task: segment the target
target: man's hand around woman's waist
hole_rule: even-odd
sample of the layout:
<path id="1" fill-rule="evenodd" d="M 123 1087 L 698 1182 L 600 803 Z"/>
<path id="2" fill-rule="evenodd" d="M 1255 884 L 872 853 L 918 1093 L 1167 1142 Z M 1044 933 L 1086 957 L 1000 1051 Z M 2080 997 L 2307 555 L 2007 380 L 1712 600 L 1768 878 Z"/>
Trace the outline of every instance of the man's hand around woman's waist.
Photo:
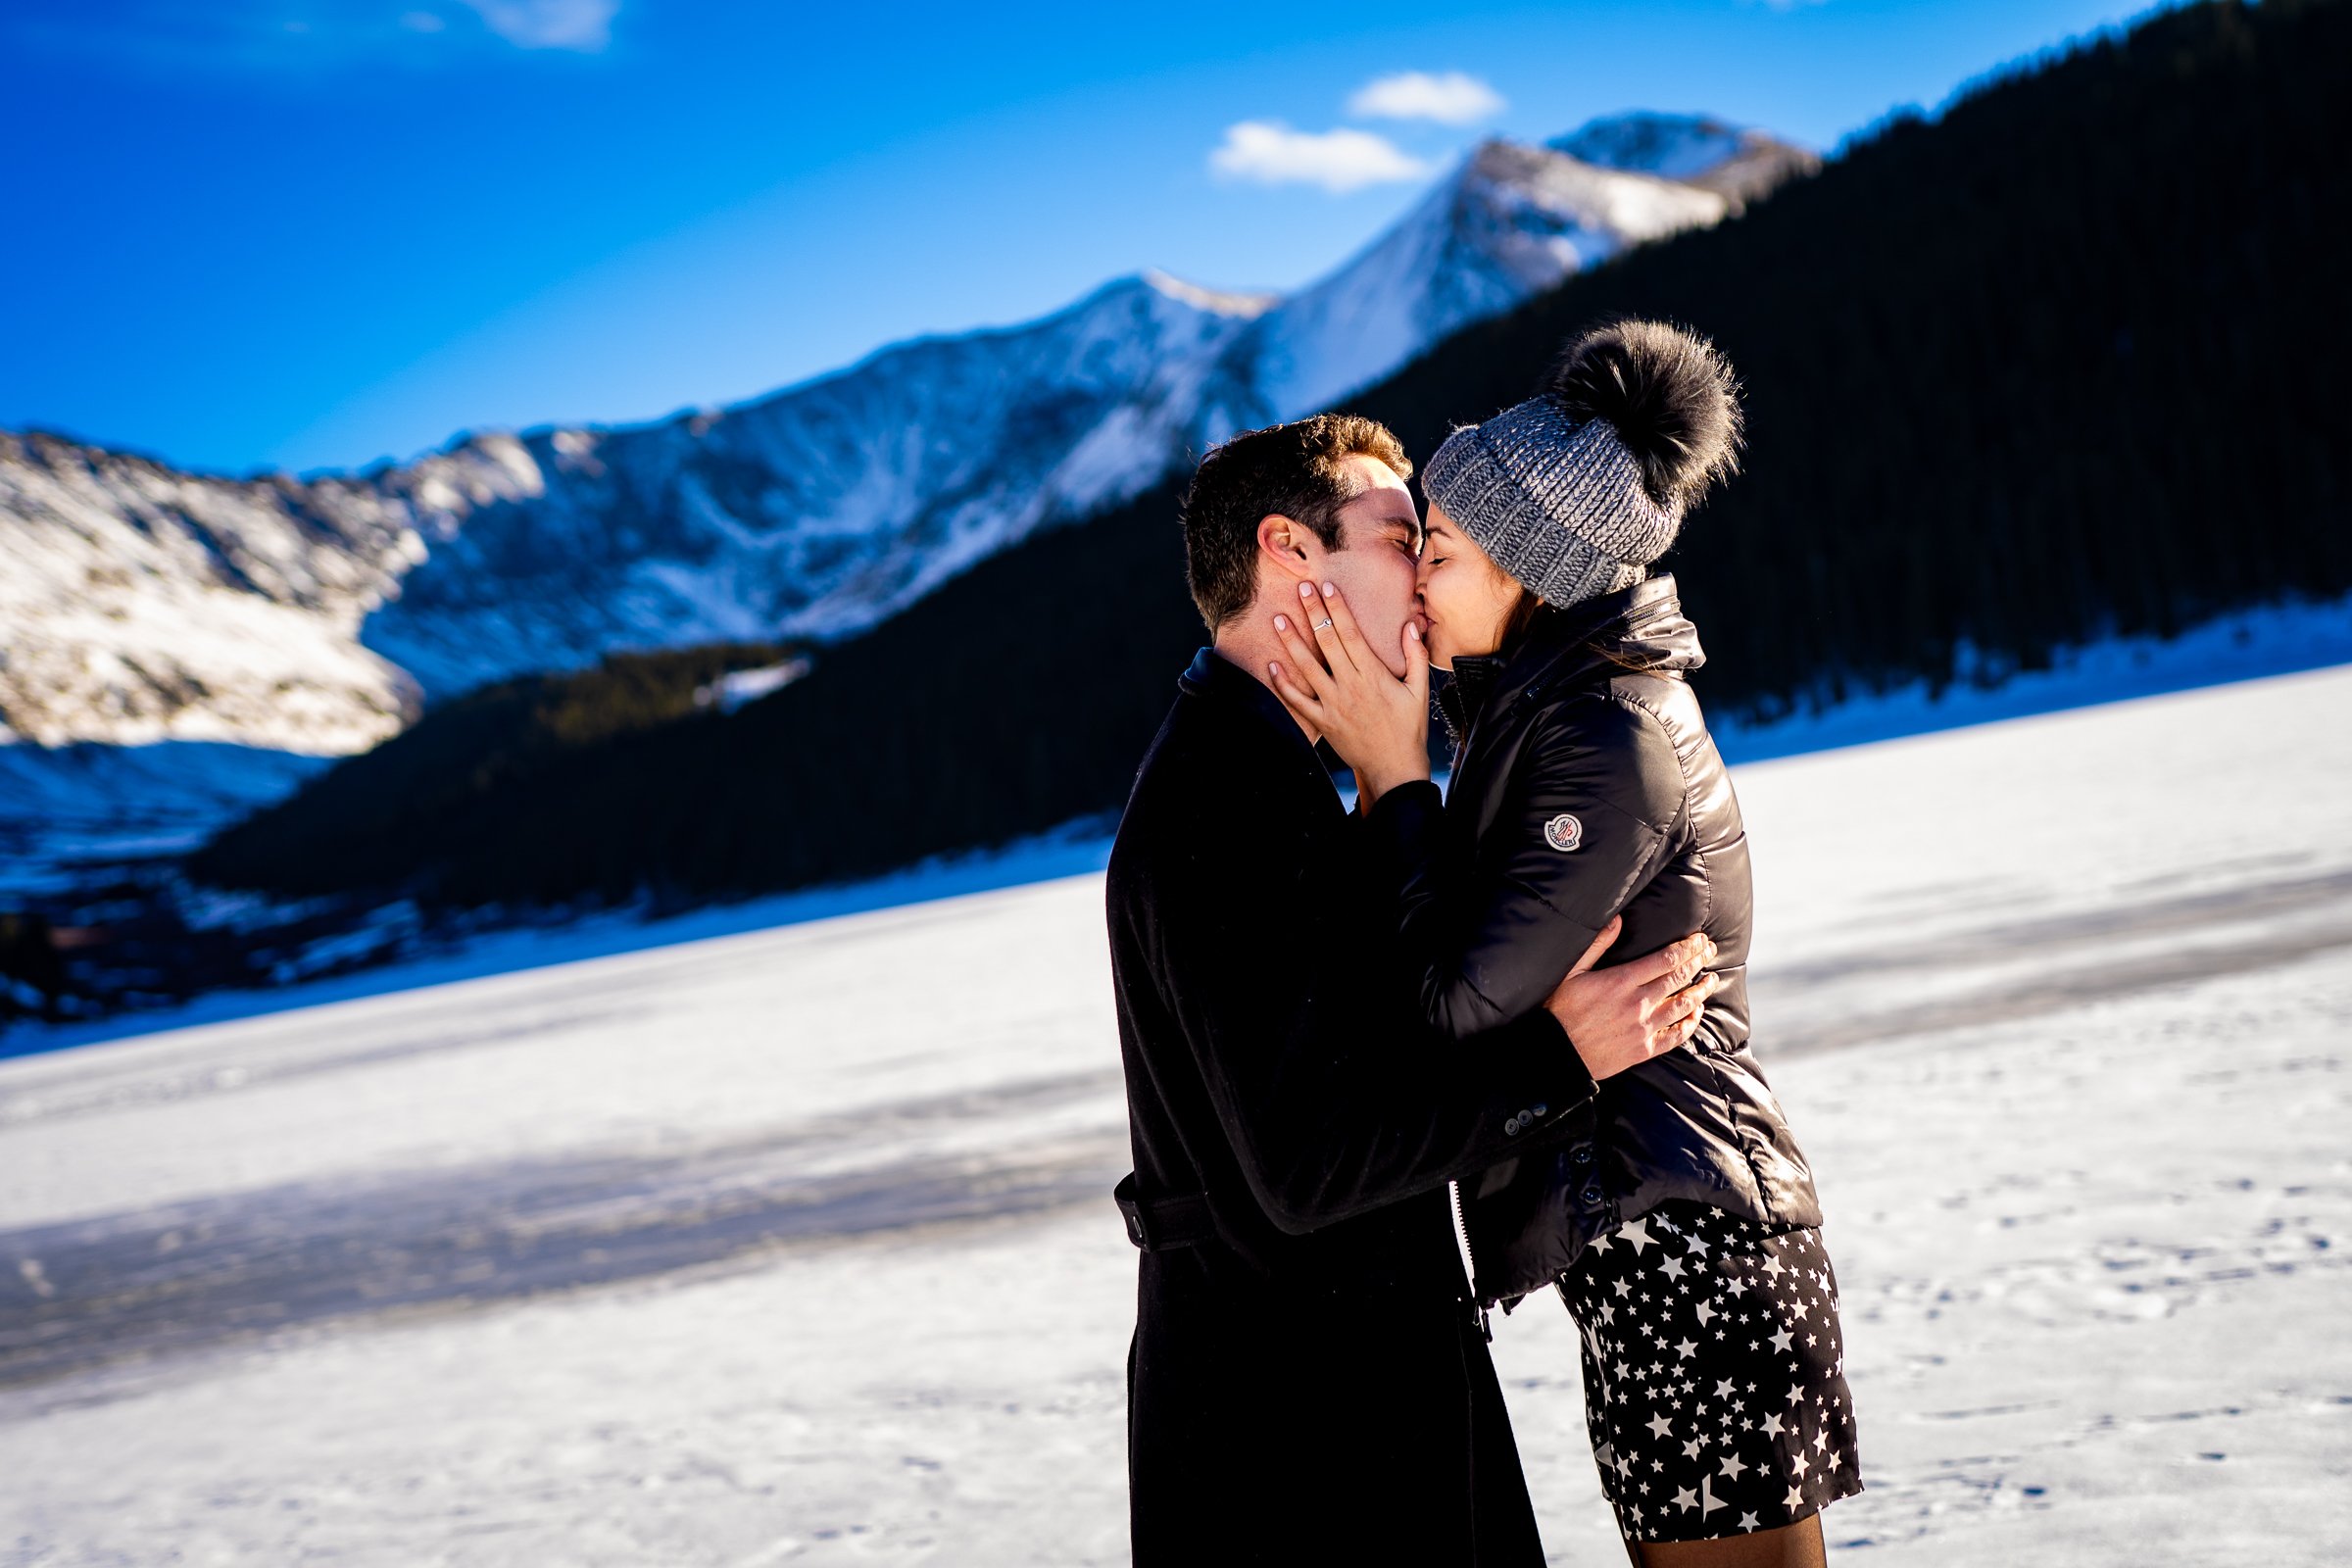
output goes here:
<path id="1" fill-rule="evenodd" d="M 1596 1083 L 1689 1042 L 1703 1019 L 1704 1002 L 1725 984 L 1720 975 L 1701 972 L 1716 957 L 1716 945 L 1701 931 L 1640 958 L 1604 969 L 1594 967 L 1622 930 L 1622 917 L 1613 916 L 1544 1004 L 1560 1023 Z"/>

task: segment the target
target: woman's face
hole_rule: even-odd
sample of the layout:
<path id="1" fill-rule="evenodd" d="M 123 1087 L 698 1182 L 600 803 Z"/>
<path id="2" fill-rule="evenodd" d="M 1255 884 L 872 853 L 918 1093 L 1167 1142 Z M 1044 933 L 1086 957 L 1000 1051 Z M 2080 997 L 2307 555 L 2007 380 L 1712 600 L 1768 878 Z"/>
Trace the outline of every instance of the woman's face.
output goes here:
<path id="1" fill-rule="evenodd" d="M 1505 626 L 1522 591 L 1520 585 L 1490 559 L 1436 503 L 1430 502 L 1426 512 L 1426 529 L 1416 581 L 1420 607 L 1427 620 L 1427 650 L 1432 665 L 1451 670 L 1455 659 L 1493 654 L 1500 647 Z"/>

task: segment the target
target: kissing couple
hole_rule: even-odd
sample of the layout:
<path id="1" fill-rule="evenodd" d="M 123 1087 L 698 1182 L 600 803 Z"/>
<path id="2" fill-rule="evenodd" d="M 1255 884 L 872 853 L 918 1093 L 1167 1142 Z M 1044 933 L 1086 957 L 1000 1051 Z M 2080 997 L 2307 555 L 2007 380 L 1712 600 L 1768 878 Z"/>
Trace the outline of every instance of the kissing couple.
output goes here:
<path id="1" fill-rule="evenodd" d="M 1536 396 L 1445 440 L 1419 477 L 1394 434 L 1369 418 L 1332 414 L 1237 435 L 1201 461 L 1182 508 L 1190 587 L 1209 633 L 1139 770 L 1107 866 L 1106 912 L 1136 1169 L 1117 1195 L 1142 1258 L 1128 1372 L 1131 1532 L 1136 1564 L 1542 1564 L 1545 1556 L 1489 1347 L 1493 1308 L 1552 1289 L 1577 1324 L 1589 1429 L 1602 1488 L 1636 1566 L 1822 1564 L 1821 1507 L 1861 1490 L 1836 1293 L 1810 1169 L 1748 1045 L 1749 858 L 1738 802 L 1690 682 L 1704 659 L 1670 576 L 1652 570 L 1704 492 L 1735 469 L 1740 422 L 1733 371 L 1709 342 L 1669 324 L 1626 318 L 1575 338 Z M 1431 669 L 1454 751 L 1443 797 L 1428 765 Z M 1326 758 L 1353 772 L 1355 804 L 1346 806 Z"/>

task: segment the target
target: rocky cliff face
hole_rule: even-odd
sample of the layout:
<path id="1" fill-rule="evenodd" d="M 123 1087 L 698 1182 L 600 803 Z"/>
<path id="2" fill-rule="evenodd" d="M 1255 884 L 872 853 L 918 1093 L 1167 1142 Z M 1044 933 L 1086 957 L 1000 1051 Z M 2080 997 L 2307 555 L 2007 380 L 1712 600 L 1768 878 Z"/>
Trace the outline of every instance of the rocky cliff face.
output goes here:
<path id="1" fill-rule="evenodd" d="M 484 509 L 541 493 L 540 473 L 521 443 L 505 435 L 470 439 L 411 466 L 357 477 L 229 479 L 184 473 L 153 461 L 46 435 L 0 435 L 0 740 L 54 746 L 74 742 L 221 741 L 318 754 L 361 750 L 394 733 L 420 709 L 416 679 L 360 642 L 364 622 L 463 520 Z"/>

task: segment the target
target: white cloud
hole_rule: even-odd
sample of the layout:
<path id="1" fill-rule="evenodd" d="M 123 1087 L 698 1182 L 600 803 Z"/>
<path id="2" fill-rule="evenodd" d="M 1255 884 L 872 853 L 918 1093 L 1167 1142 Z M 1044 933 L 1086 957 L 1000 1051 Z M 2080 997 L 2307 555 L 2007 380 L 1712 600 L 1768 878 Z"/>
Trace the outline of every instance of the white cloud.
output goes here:
<path id="1" fill-rule="evenodd" d="M 464 0 L 491 31 L 523 49 L 555 48 L 593 53 L 603 50 L 610 42 L 610 23 L 619 8 L 619 0 Z"/>
<path id="2" fill-rule="evenodd" d="M 1210 153 L 1211 170 L 1226 177 L 1271 184 L 1294 183 L 1317 184 L 1332 192 L 1345 192 L 1370 185 L 1418 178 L 1429 172 L 1427 167 L 1378 134 L 1347 127 L 1321 132 L 1299 131 L 1278 122 L 1250 121 L 1228 126 L 1223 143 Z"/>
<path id="3" fill-rule="evenodd" d="M 1494 116 L 1506 107 L 1503 99 L 1488 83 L 1460 72 L 1439 74 L 1411 71 L 1381 76 L 1360 87 L 1348 100 L 1348 113 L 1358 118 L 1432 121 L 1448 124 L 1465 124 Z"/>

